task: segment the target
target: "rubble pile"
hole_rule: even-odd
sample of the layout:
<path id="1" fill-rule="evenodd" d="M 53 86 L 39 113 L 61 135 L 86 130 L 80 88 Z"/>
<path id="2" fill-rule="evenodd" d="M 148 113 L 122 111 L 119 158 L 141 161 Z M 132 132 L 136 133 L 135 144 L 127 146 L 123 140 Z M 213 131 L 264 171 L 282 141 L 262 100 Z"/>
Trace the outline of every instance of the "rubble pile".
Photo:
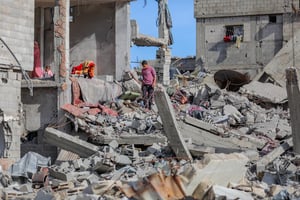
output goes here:
<path id="1" fill-rule="evenodd" d="M 144 110 L 138 89 L 138 84 L 128 75 L 120 85 L 126 89 L 115 98 L 106 101 L 88 102 L 78 97 L 85 96 L 88 100 L 90 94 L 79 94 L 78 85 L 73 86 L 73 104 L 66 104 L 61 108 L 66 111 L 66 116 L 73 124 L 73 132 L 85 136 L 86 140 L 50 127 L 46 128 L 44 137 L 46 142 L 77 154 L 79 158 L 67 161 L 58 160 L 52 166 L 49 162 L 50 158 L 45 158 L 31 152 L 16 163 L 11 166 L 9 171 L 1 171 L 2 199 L 128 199 L 226 199 L 300 199 L 300 156 L 290 151 L 293 146 L 289 121 L 289 112 L 285 109 L 286 97 L 281 88 L 263 84 L 254 82 L 244 85 L 237 93 L 219 89 L 216 85 L 204 78 L 201 83 L 191 83 L 186 86 L 173 85 L 168 88 L 158 87 L 155 96 L 157 107 L 152 111 Z M 79 79 L 79 85 L 89 85 L 88 81 Z M 26 165 L 23 163 L 32 163 L 39 160 L 35 165 Z M 76 84 L 75 78 L 72 82 Z M 262 90 L 267 88 L 268 92 Z"/>

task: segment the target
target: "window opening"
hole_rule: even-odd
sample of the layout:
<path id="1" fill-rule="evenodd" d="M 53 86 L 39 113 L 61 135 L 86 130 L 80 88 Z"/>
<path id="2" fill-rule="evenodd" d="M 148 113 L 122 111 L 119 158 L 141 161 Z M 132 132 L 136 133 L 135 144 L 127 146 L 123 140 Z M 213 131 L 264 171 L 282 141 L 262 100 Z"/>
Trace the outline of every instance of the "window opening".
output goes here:
<path id="1" fill-rule="evenodd" d="M 276 15 L 269 15 L 269 23 L 276 23 L 277 22 L 277 18 Z"/>
<path id="2" fill-rule="evenodd" d="M 241 41 L 242 41 L 244 36 L 244 32 L 243 25 L 228 25 L 230 26 L 225 26 L 225 31 L 224 42 L 236 42 L 237 38 L 238 39 Z"/>

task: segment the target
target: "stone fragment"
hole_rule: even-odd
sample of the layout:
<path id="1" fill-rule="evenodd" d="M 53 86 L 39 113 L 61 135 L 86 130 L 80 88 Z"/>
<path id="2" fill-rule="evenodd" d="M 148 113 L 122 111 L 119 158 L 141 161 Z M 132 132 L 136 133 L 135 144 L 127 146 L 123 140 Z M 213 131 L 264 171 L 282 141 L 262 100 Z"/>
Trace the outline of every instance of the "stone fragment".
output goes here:
<path id="1" fill-rule="evenodd" d="M 223 186 L 227 186 L 229 182 L 239 182 L 244 179 L 247 171 L 246 165 L 249 160 L 245 155 L 237 153 L 231 154 L 208 154 L 204 155 L 204 158 L 200 166 L 194 165 L 182 168 L 182 173 L 180 173 L 180 179 L 181 187 L 184 191 L 187 196 L 192 195 L 196 189 L 199 184 L 204 180 L 210 180 L 213 184 L 217 184 Z M 187 182 L 183 180 L 190 180 Z"/>
<path id="2" fill-rule="evenodd" d="M 54 194 L 50 186 L 46 187 L 45 187 L 39 190 L 38 191 L 36 195 L 35 200 L 51 200 L 56 199 Z"/>
<path id="3" fill-rule="evenodd" d="M 113 148 L 114 149 L 116 149 L 119 145 L 117 141 L 116 140 L 112 140 L 109 144 L 109 146 Z"/>
<path id="4" fill-rule="evenodd" d="M 19 187 L 19 191 L 26 193 L 32 193 L 33 192 L 32 185 L 33 184 L 23 184 Z"/>
<path id="5" fill-rule="evenodd" d="M 72 161 L 74 169 L 77 170 L 79 170 L 83 164 L 82 160 L 81 159 L 77 159 Z"/>
<path id="6" fill-rule="evenodd" d="M 248 193 L 241 191 L 224 187 L 224 186 L 215 185 L 209 190 L 208 194 L 204 199 L 204 200 L 217 199 L 235 200 L 237 199 L 250 200 L 254 200 L 250 193 Z"/>
<path id="7" fill-rule="evenodd" d="M 231 105 L 226 105 L 223 107 L 223 111 L 224 115 L 233 116 L 236 121 L 240 123 L 240 121 L 241 123 L 244 116 L 233 106 Z"/>
<path id="8" fill-rule="evenodd" d="M 131 159 L 127 156 L 123 155 L 117 155 L 115 159 L 115 162 L 120 165 L 130 165 L 132 163 Z"/>

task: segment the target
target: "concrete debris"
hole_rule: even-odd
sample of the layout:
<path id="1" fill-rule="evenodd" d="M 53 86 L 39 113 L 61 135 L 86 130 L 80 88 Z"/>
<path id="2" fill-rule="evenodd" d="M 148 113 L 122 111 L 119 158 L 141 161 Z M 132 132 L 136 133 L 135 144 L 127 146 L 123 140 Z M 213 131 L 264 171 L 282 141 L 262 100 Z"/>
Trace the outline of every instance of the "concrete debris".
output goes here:
<path id="1" fill-rule="evenodd" d="M 252 100 L 257 100 L 262 102 L 278 104 L 281 103 L 285 103 L 287 100 L 287 94 L 286 89 L 276 85 L 269 83 L 263 83 L 256 81 L 252 81 L 252 82 L 243 86 L 240 90 L 241 93 L 247 95 L 248 98 Z"/>
<path id="2" fill-rule="evenodd" d="M 47 126 L 44 133 L 44 141 L 65 150 L 74 153 L 78 156 L 67 160 L 58 159 L 53 165 L 41 166 L 34 166 L 31 174 L 24 180 L 22 175 L 1 171 L 2 198 L 57 199 L 180 199 L 190 198 L 207 200 L 212 199 L 278 199 L 285 198 L 296 199 L 300 197 L 300 157 L 291 151 L 293 146 L 289 112 L 285 108 L 283 95 L 276 98 L 259 92 L 255 87 L 264 87 L 261 83 L 252 83 L 244 85 L 237 93 L 219 89 L 212 81 L 200 83 L 196 75 L 185 80 L 185 87 L 179 87 L 177 83 L 166 89 L 161 86 L 155 90 L 155 108 L 149 111 L 144 108 L 140 95 L 137 79 L 129 72 L 124 74 L 123 81 L 127 89 L 112 101 L 104 98 L 88 102 L 77 95 L 77 104 L 68 104 L 61 106 L 75 129 L 62 131 Z M 267 84 L 265 88 L 275 89 Z M 88 92 L 87 97 L 92 94 Z"/>
<path id="3" fill-rule="evenodd" d="M 169 141 L 170 141 L 170 145 L 177 157 L 184 159 L 192 159 L 192 157 L 186 146 L 184 142 L 181 134 L 176 121 L 175 114 L 173 110 L 171 102 L 167 95 L 166 91 L 161 87 L 157 90 L 155 92 L 155 101 L 157 104 L 160 116 L 164 125 L 163 127 L 166 135 Z"/>
<path id="4" fill-rule="evenodd" d="M 237 199 L 250 200 L 254 200 L 254 199 L 251 195 L 251 194 L 241 191 L 224 187 L 224 186 L 215 185 L 211 187 L 211 188 L 203 199 L 203 200 L 216 199 L 220 199 L 233 200 Z"/>

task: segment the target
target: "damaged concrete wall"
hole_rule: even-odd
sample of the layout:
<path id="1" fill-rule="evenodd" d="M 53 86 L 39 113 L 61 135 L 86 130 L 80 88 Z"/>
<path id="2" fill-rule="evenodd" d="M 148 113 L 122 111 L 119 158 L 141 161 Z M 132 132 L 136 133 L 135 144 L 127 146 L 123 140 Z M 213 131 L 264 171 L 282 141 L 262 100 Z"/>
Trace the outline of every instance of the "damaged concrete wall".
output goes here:
<path id="1" fill-rule="evenodd" d="M 57 108 L 57 87 L 39 87 L 34 88 L 34 96 L 30 96 L 28 89 L 24 86 L 21 91 L 21 98 L 22 100 L 25 119 L 25 130 L 27 134 L 32 134 L 25 139 L 21 145 L 21 155 L 25 155 L 27 152 L 32 151 L 36 152 L 46 157 L 50 156 L 52 158 L 53 162 L 57 155 L 57 147 L 43 143 L 43 132 L 44 128 L 50 124 L 54 124 L 58 121 L 57 117 L 58 113 Z"/>
<path id="2" fill-rule="evenodd" d="M 95 73 L 97 75 L 112 75 L 120 78 L 124 69 L 129 67 L 130 35 L 129 12 L 129 7 L 127 2 L 125 3 L 111 3 L 96 5 L 85 5 L 72 7 L 73 17 L 73 22 L 70 23 L 70 66 L 75 66 L 85 60 L 91 60 L 95 61 L 97 67 Z M 53 63 L 53 29 L 51 9 L 45 9 L 45 64 L 49 64 Z M 122 31 L 117 31 L 117 29 L 122 29 Z"/>
<path id="3" fill-rule="evenodd" d="M 49 124 L 49 122 L 55 122 L 57 115 L 57 89 L 55 88 L 48 87 L 44 88 L 34 88 L 34 96 L 30 96 L 28 92 L 29 92 L 27 88 L 22 89 L 21 94 L 22 101 L 23 105 L 23 109 L 25 114 L 26 119 L 27 119 L 25 123 L 25 129 L 30 132 L 37 131 L 40 129 L 44 128 L 44 126 Z"/>
<path id="4" fill-rule="evenodd" d="M 73 23 L 70 23 L 70 62 L 72 66 L 78 64 L 83 61 L 87 59 L 95 61 L 97 66 L 96 75 L 103 74 L 113 75 L 115 71 L 114 70 L 115 63 L 114 59 L 115 45 L 115 39 L 114 37 L 115 29 L 114 25 L 115 21 L 114 17 L 115 5 L 113 4 L 79 6 L 74 8 L 75 12 L 74 14 L 75 18 Z"/>
<path id="5" fill-rule="evenodd" d="M 1 140 L 0 147 L 0 157 L 5 158 L 10 158 L 16 160 L 20 158 L 20 136 L 22 132 L 22 128 L 21 97 L 20 99 L 21 91 L 21 80 L 22 76 L 21 73 L 12 72 L 11 70 L 7 72 L 1 72 L 0 75 L 1 80 L 0 81 L 0 93 L 6 95 L 0 98 L 0 136 Z"/>
<path id="6" fill-rule="evenodd" d="M 251 1 L 245 0 L 217 0 L 213 1 L 207 0 L 195 0 L 194 7 L 194 13 L 196 18 L 217 17 L 223 17 L 249 15 L 258 15 L 268 13 L 266 14 L 284 13 L 286 8 L 290 6 L 290 2 L 281 0 L 255 0 Z"/>
<path id="7" fill-rule="evenodd" d="M 283 41 L 283 22 L 282 15 L 274 15 L 276 22 L 270 21 L 270 17 L 267 15 L 263 15 L 259 16 L 230 17 L 226 18 L 215 18 L 197 19 L 197 54 L 196 61 L 199 65 L 200 58 L 204 62 L 204 66 L 212 70 L 216 70 L 222 68 L 235 69 L 254 70 L 254 74 L 256 69 L 268 63 L 281 48 Z M 243 39 L 238 48 L 236 41 L 224 42 L 224 39 L 228 26 L 237 26 L 241 27 Z"/>
<path id="8" fill-rule="evenodd" d="M 26 70 L 32 70 L 33 64 L 34 26 L 34 0 L 13 0 L 15 1 L 7 0 L 2 0 L 0 8 L 0 36 L 7 44 L 11 49 L 19 61 L 22 67 Z M 12 64 L 8 58 L 2 55 L 1 50 L 0 51 L 0 64 Z"/>

